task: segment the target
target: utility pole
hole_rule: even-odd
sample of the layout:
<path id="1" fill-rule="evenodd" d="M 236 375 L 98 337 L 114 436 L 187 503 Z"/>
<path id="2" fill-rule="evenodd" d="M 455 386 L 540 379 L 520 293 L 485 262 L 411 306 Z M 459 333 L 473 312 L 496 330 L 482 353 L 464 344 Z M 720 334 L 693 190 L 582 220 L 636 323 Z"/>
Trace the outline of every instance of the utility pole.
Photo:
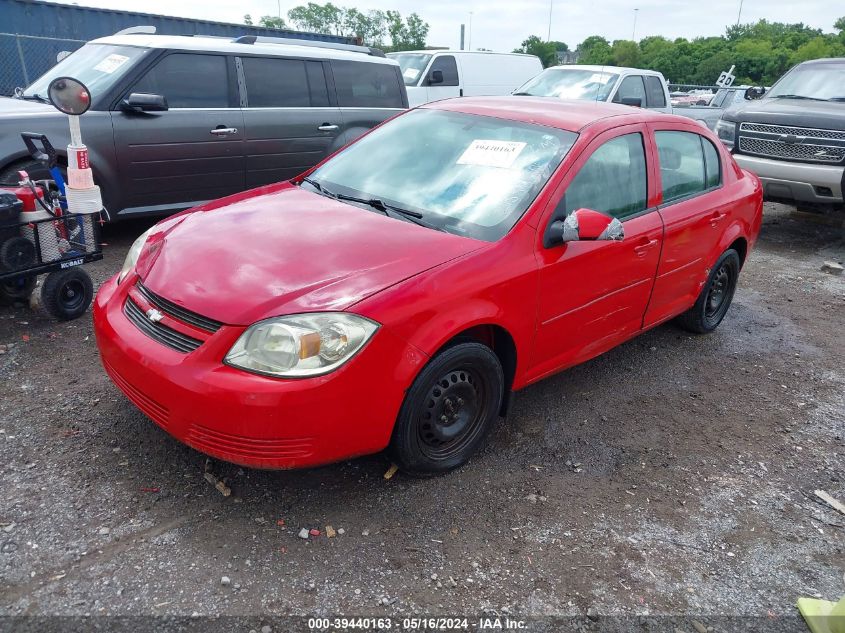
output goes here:
<path id="1" fill-rule="evenodd" d="M 472 49 L 472 25 L 473 13 L 471 10 L 469 13 L 469 23 L 468 44 L 467 49 L 471 51 Z"/>
<path id="2" fill-rule="evenodd" d="M 277 0 L 277 4 L 278 14 L 279 19 L 281 20 L 281 11 L 280 0 Z"/>
<path id="3" fill-rule="evenodd" d="M 460 50 L 465 50 L 465 24 L 461 24 L 460 27 Z"/>
<path id="4" fill-rule="evenodd" d="M 633 27 L 632 40 L 636 42 L 636 32 L 637 18 L 639 9 L 638 8 L 634 8 L 634 16 Z"/>
<path id="5" fill-rule="evenodd" d="M 737 26 L 741 25 L 740 24 L 741 17 L 743 4 L 743 0 L 740 0 L 739 7 L 739 9 L 737 21 Z"/>
<path id="6" fill-rule="evenodd" d="M 553 0 L 550 0 L 549 9 L 549 18 L 548 27 L 547 42 L 551 42 L 551 34 L 552 18 L 553 4 Z"/>

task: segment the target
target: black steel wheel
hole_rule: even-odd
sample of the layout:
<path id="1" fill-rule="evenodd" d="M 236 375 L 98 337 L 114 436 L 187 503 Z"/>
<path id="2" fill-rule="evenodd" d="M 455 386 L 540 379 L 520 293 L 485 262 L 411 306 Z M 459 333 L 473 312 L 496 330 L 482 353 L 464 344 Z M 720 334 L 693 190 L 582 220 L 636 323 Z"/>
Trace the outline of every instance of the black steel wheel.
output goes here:
<path id="1" fill-rule="evenodd" d="M 24 277 L 12 280 L 0 282 L 0 305 L 6 306 L 10 306 L 17 302 L 27 302 L 33 291 L 36 285 L 36 276 Z"/>
<path id="2" fill-rule="evenodd" d="M 45 279 L 41 293 L 42 303 L 49 314 L 60 320 L 71 320 L 79 317 L 87 310 L 93 298 L 93 284 L 89 275 L 83 270 L 79 268 L 71 268 L 65 270 L 49 273 Z"/>
<path id="3" fill-rule="evenodd" d="M 720 257 L 712 268 L 707 281 L 703 287 L 697 300 L 691 309 L 679 317 L 679 323 L 686 329 L 695 333 L 709 333 L 716 329 L 723 319 L 731 304 L 737 285 L 740 267 L 740 261 L 738 253 L 732 249 L 728 249 Z"/>
<path id="4" fill-rule="evenodd" d="M 14 236 L 4 241 L 0 246 L 0 266 L 6 270 L 12 271 L 29 267 L 35 263 L 36 259 L 36 250 L 34 242 L 22 236 Z"/>
<path id="5" fill-rule="evenodd" d="M 504 380 L 501 364 L 491 349 L 479 343 L 467 342 L 448 348 L 435 357 L 423 370 L 408 390 L 395 426 L 390 448 L 394 461 L 403 471 L 417 475 L 431 475 L 449 471 L 465 463 L 484 441 L 498 418 L 504 391 Z"/>

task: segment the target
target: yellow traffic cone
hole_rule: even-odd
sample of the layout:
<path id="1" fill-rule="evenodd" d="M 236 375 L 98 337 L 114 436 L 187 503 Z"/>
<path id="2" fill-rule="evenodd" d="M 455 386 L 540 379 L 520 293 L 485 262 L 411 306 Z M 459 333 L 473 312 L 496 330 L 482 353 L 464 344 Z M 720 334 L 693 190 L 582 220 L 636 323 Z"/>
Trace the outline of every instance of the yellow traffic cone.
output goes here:
<path id="1" fill-rule="evenodd" d="M 804 618 L 812 633 L 845 633 L 845 596 L 837 602 L 832 602 L 823 600 L 806 598 L 798 598 L 797 607 Z"/>

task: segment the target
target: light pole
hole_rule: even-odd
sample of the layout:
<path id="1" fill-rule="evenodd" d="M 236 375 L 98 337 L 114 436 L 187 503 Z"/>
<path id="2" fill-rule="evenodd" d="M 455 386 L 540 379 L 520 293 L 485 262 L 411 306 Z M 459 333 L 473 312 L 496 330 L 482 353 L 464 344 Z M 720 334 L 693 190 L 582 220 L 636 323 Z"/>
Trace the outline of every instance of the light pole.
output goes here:
<path id="1" fill-rule="evenodd" d="M 743 5 L 743 0 L 740 0 L 739 7 L 737 22 L 737 26 L 739 26 L 741 18 L 742 9 Z"/>
<path id="2" fill-rule="evenodd" d="M 469 13 L 469 25 L 468 42 L 468 46 L 467 48 L 470 52 L 472 49 L 471 45 L 472 35 L 472 25 L 473 13 L 471 10 Z"/>
<path id="3" fill-rule="evenodd" d="M 634 16 L 633 27 L 632 40 L 636 42 L 636 32 L 637 18 L 639 9 L 638 8 L 634 8 Z"/>
<path id="4" fill-rule="evenodd" d="M 550 37 L 552 22 L 553 0 L 550 0 L 549 9 L 549 18 L 548 27 L 547 42 L 550 42 Z"/>

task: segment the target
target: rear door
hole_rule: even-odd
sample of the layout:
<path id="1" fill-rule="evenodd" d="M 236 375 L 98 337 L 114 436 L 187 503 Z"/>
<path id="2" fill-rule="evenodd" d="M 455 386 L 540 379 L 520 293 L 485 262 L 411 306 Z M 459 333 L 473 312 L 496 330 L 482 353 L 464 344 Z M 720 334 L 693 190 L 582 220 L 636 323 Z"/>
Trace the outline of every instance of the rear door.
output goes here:
<path id="1" fill-rule="evenodd" d="M 343 123 L 340 110 L 330 97 L 326 76 L 326 65 L 323 61 L 293 58 L 241 56 L 237 61 L 243 84 L 244 148 L 246 159 L 246 187 L 250 188 L 290 179 L 316 164 L 339 144 Z"/>
<path id="2" fill-rule="evenodd" d="M 362 55 L 361 61 L 341 60 L 331 60 L 332 82 L 343 119 L 343 143 L 350 143 L 373 127 L 398 113 L 407 107 L 408 102 L 400 67 L 394 63 L 380 63 Z"/>
<path id="3" fill-rule="evenodd" d="M 695 301 L 707 276 L 708 268 L 712 263 L 708 259 L 721 235 L 730 210 L 718 191 L 722 188 L 722 167 L 718 150 L 709 139 L 692 131 L 675 128 L 670 124 L 651 124 L 659 161 L 659 187 L 661 199 L 658 210 L 665 224 L 664 245 L 653 293 L 645 321 L 647 327 L 672 317 L 690 307 Z"/>
<path id="4" fill-rule="evenodd" d="M 234 59 L 225 55 L 194 52 L 169 52 L 160 59 L 124 93 L 146 93 L 164 95 L 170 108 L 163 112 L 127 113 L 118 108 L 111 112 L 120 183 L 125 193 L 123 215 L 138 212 L 170 212 L 244 190 L 243 115 L 239 107 Z"/>

